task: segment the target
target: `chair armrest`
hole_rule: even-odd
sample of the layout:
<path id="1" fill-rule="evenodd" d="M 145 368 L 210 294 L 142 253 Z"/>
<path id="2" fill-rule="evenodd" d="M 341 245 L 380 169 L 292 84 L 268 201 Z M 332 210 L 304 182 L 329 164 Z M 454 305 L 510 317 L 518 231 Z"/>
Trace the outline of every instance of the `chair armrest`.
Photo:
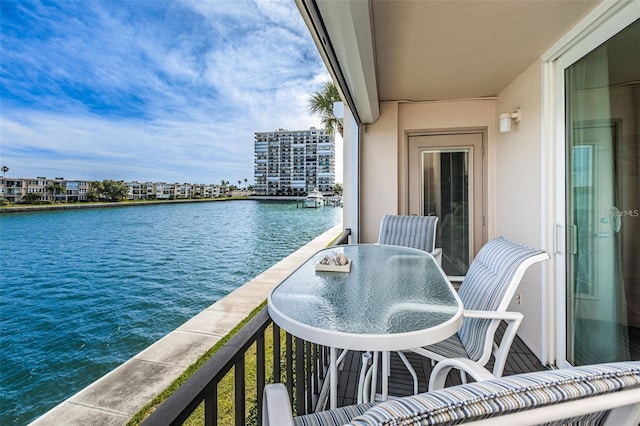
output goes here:
<path id="1" fill-rule="evenodd" d="M 441 266 L 442 264 L 442 248 L 433 248 L 435 249 L 431 252 L 430 253 L 435 259 L 438 265 Z"/>
<path id="2" fill-rule="evenodd" d="M 508 321 L 516 321 L 520 322 L 524 318 L 523 314 L 519 312 L 509 311 L 500 312 L 496 311 L 489 311 L 467 310 L 463 310 L 463 317 L 485 319 L 492 319 Z"/>
<path id="3" fill-rule="evenodd" d="M 499 345 L 494 344 L 493 339 L 485 341 L 485 345 L 493 345 L 493 354 L 495 358 L 493 373 L 496 377 L 501 377 L 507 360 L 509 350 L 519 327 L 524 317 L 522 313 L 518 312 L 508 311 L 501 312 L 495 311 L 485 311 L 465 310 L 462 317 L 481 319 L 485 319 L 497 321 L 506 321 L 508 325 L 503 335 Z M 497 324 L 493 325 L 497 328 Z M 490 348 L 487 346 L 485 350 Z"/>
<path id="4" fill-rule="evenodd" d="M 290 404 L 289 396 L 285 386 L 281 383 L 276 383 L 265 386 L 263 397 L 263 403 L 262 424 L 265 426 L 294 426 L 294 422 Z"/>
<path id="5" fill-rule="evenodd" d="M 455 368 L 463 372 L 472 377 L 476 381 L 490 380 L 496 378 L 493 374 L 476 362 L 466 358 L 449 358 L 437 363 L 432 372 L 430 377 L 428 390 L 431 391 L 442 389 L 445 387 L 445 381 L 450 371 Z"/>

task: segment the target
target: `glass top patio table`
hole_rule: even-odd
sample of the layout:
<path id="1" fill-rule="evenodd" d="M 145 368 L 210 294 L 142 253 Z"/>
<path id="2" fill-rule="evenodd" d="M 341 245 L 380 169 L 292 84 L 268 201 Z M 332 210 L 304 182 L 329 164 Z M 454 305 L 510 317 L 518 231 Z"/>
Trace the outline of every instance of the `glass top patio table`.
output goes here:
<path id="1" fill-rule="evenodd" d="M 274 322 L 293 335 L 311 342 L 335 348 L 365 351 L 390 351 L 410 349 L 435 343 L 455 334 L 462 324 L 462 304 L 455 290 L 433 257 L 428 253 L 415 249 L 389 245 L 367 244 L 338 246 L 319 251 L 298 268 L 271 292 L 268 299 L 268 310 Z M 327 272 L 315 270 L 315 264 L 326 255 L 343 252 L 352 262 L 350 272 Z"/>

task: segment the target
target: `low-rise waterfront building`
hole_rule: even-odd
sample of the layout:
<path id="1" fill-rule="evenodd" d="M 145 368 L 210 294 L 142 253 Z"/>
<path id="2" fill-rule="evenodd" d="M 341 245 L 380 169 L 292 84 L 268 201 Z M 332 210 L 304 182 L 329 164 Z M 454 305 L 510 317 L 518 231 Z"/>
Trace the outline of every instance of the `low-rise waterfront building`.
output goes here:
<path id="1" fill-rule="evenodd" d="M 150 189 L 152 191 L 153 184 L 150 182 L 141 183 L 136 181 L 127 182 L 128 192 L 128 200 L 135 200 L 148 199 L 150 194 Z"/>
<path id="2" fill-rule="evenodd" d="M 212 198 L 219 197 L 220 195 L 220 186 L 215 184 L 211 184 L 207 185 L 202 185 L 200 190 L 203 197 L 208 198 Z"/>
<path id="3" fill-rule="evenodd" d="M 36 194 L 32 197 L 36 197 L 40 200 L 48 200 L 47 179 L 43 177 L 39 177 L 35 179 L 29 179 L 26 183 L 26 189 L 25 194 Z M 13 202 L 17 202 L 14 200 L 8 199 L 8 201 Z M 21 193 L 20 198 L 24 195 Z"/>
<path id="4" fill-rule="evenodd" d="M 88 200 L 91 187 L 91 181 L 83 181 L 75 180 L 73 181 L 65 181 L 65 201 L 69 202 L 82 201 L 86 201 Z"/>
<path id="5" fill-rule="evenodd" d="M 16 202 L 16 200 L 21 200 L 25 192 L 23 185 L 23 180 L 19 179 L 3 179 L 3 183 L 2 188 L 4 195 L 5 199 L 10 202 Z"/>
<path id="6" fill-rule="evenodd" d="M 65 202 L 86 201 L 89 195 L 91 184 L 89 181 L 74 180 L 66 180 L 61 177 L 52 178 L 40 177 L 34 178 L 2 178 L 0 181 L 0 190 L 1 198 L 11 203 L 32 202 L 45 202 L 60 201 Z"/>
<path id="7" fill-rule="evenodd" d="M 12 203 L 54 202 L 75 202 L 90 201 L 92 181 L 76 180 L 66 180 L 62 177 L 50 178 L 43 177 L 29 178 L 12 178 L 0 177 L 0 199 Z M 153 182 L 145 182 L 131 181 L 127 183 L 127 200 L 213 198 L 218 197 L 225 193 L 218 184 L 204 184 Z"/>
<path id="8" fill-rule="evenodd" d="M 156 199 L 175 199 L 177 191 L 175 184 L 161 183 L 156 184 Z"/>

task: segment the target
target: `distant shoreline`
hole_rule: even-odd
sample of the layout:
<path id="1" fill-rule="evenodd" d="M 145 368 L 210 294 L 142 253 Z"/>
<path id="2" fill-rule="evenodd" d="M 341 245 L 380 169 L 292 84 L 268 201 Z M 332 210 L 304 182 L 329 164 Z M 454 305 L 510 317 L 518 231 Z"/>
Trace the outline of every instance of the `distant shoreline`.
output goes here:
<path id="1" fill-rule="evenodd" d="M 0 214 L 9 213 L 31 212 L 42 211 L 65 210 L 96 208 L 109 208 L 142 206 L 146 206 L 162 204 L 185 203 L 195 203 L 224 201 L 241 200 L 268 201 L 295 201 L 304 200 L 304 197 L 296 196 L 260 196 L 253 195 L 249 196 L 232 197 L 216 198 L 194 199 L 156 200 L 143 200 L 131 201 L 109 202 L 84 202 L 36 205 L 19 205 L 15 204 L 7 206 L 0 206 Z"/>
<path id="2" fill-rule="evenodd" d="M 227 197 L 223 198 L 191 199 L 167 200 L 148 200 L 132 201 L 110 202 L 87 202 L 67 203 L 40 205 L 13 205 L 0 207 L 0 214 L 7 213 L 31 212 L 40 211 L 65 210 L 96 208 L 106 208 L 127 207 L 148 206 L 162 204 L 185 203 L 191 203 L 210 202 L 236 200 L 244 200 L 249 199 L 246 197 Z"/>

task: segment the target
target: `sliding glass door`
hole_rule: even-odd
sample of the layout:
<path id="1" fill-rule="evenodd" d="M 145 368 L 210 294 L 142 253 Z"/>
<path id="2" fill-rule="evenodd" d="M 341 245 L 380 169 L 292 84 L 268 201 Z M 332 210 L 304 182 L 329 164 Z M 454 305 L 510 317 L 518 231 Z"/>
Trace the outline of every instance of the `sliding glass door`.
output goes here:
<path id="1" fill-rule="evenodd" d="M 637 21 L 565 70 L 566 134 L 567 253 L 566 324 L 566 356 L 569 363 L 579 365 L 629 359 L 640 360 L 640 59 L 638 48 L 640 41 L 640 23 Z"/>

